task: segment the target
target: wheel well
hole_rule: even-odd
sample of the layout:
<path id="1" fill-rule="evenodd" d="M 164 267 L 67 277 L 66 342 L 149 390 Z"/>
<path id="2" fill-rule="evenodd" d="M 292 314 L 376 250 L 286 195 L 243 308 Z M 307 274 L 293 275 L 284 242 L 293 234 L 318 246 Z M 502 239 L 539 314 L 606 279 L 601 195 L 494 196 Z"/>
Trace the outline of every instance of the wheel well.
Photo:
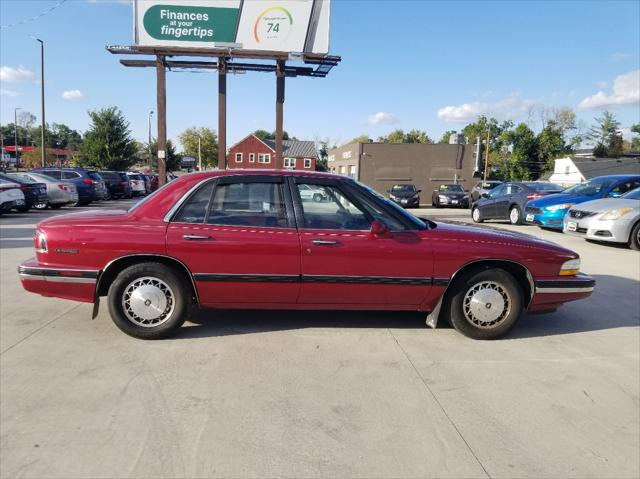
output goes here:
<path id="1" fill-rule="evenodd" d="M 527 268 L 518 263 L 506 260 L 480 260 L 466 265 L 456 272 L 452 277 L 448 287 L 443 297 L 443 301 L 446 301 L 452 289 L 451 285 L 455 283 L 458 278 L 468 273 L 481 271 L 487 269 L 491 269 L 500 268 L 512 274 L 517 281 L 520 288 L 523 293 L 525 307 L 528 306 L 533 296 L 533 280 Z"/>
<path id="2" fill-rule="evenodd" d="M 189 286 L 191 290 L 193 299 L 195 303 L 199 303 L 196 287 L 191 273 L 183 263 L 176 259 L 166 256 L 149 254 L 151 255 L 138 255 L 126 256 L 115 260 L 108 264 L 99 276 L 96 291 L 97 296 L 106 296 L 110 286 L 120 272 L 133 265 L 149 262 L 161 263 L 171 268 L 182 277 Z"/>

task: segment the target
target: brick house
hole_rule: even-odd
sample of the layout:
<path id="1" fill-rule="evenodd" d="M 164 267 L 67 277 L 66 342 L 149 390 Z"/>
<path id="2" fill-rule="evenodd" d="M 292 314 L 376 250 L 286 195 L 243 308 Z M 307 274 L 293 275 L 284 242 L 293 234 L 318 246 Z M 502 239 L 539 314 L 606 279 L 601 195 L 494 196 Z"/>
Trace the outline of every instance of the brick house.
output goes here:
<path id="1" fill-rule="evenodd" d="M 252 134 L 232 146 L 229 150 L 227 164 L 229 169 L 247 168 L 254 169 L 275 169 L 280 168 L 302 170 L 315 171 L 318 155 L 314 141 L 283 140 L 283 149 L 284 165 L 275 165 L 275 140 L 262 140 Z"/>

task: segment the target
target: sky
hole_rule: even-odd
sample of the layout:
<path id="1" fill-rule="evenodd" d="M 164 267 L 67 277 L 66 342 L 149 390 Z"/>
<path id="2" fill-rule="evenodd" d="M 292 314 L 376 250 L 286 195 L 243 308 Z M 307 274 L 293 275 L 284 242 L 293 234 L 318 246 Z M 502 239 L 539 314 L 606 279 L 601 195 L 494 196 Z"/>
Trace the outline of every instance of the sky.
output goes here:
<path id="1" fill-rule="evenodd" d="M 363 133 L 374 139 L 397 128 L 425 130 L 436 141 L 447 130 L 459 130 L 481 114 L 525 122 L 539 131 L 543 109 L 571 107 L 585 128 L 606 109 L 614 112 L 628 138 L 630 125 L 640 122 L 640 1 L 439 2 L 433 1 L 331 0 L 330 54 L 340 55 L 343 61 L 324 78 L 287 78 L 284 129 L 297 138 L 341 144 Z M 148 113 L 156 108 L 155 70 L 122 67 L 118 57 L 105 51 L 105 45 L 133 45 L 132 2 L 124 0 L 0 0 L 0 122 L 12 123 L 15 107 L 40 115 L 40 47 L 31 35 L 46 41 L 46 119 L 84 132 L 90 126 L 87 111 L 116 105 L 125 113 L 134 138 L 146 142 Z M 176 139 L 182 130 L 196 125 L 217 129 L 217 74 L 212 72 L 173 72 L 167 72 L 167 126 L 169 138 Z M 275 75 L 255 72 L 227 77 L 228 146 L 257 129 L 275 130 Z"/>

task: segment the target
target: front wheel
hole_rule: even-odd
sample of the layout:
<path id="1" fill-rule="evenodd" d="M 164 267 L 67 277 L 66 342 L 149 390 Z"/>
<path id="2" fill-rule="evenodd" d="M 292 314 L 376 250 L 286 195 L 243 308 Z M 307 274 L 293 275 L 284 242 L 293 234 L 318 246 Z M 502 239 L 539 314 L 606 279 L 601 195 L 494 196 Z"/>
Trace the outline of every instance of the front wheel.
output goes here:
<path id="1" fill-rule="evenodd" d="M 498 338 L 510 330 L 521 316 L 523 309 L 523 295 L 516 279 L 507 271 L 500 269 L 488 269 L 478 272 L 472 272 L 461 277 L 454 284 L 450 295 L 447 299 L 443 310 L 454 328 L 467 337 L 486 340 Z"/>
<path id="2" fill-rule="evenodd" d="M 630 236 L 629 243 L 629 247 L 632 249 L 637 251 L 640 250 L 640 222 L 638 222 L 632 229 Z"/>
<path id="3" fill-rule="evenodd" d="M 123 270 L 117 277 L 109 289 L 108 296 L 109 311 L 113 321 L 119 329 L 131 336 L 142 339 L 159 339 L 167 337 L 174 333 L 190 317 L 192 305 L 191 293 L 185 281 L 172 269 L 164 264 L 151 262 L 131 266 Z"/>
<path id="4" fill-rule="evenodd" d="M 480 211 L 478 207 L 473 207 L 472 212 L 472 218 L 475 223 L 482 223 L 484 220 Z"/>
<path id="5" fill-rule="evenodd" d="M 322 200 L 322 195 L 319 193 L 315 193 L 313 196 L 313 200 L 316 202 L 321 202 Z"/>
<path id="6" fill-rule="evenodd" d="M 516 205 L 514 205 L 510 210 L 509 215 L 509 219 L 511 224 L 514 225 L 521 225 L 522 223 L 522 216 L 520 208 Z"/>

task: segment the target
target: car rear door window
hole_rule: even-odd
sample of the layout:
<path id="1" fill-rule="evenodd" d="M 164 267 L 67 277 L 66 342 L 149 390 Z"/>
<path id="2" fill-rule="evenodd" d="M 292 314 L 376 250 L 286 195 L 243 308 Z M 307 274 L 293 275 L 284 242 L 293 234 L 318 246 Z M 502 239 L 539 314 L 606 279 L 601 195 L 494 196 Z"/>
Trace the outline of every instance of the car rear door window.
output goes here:
<path id="1" fill-rule="evenodd" d="M 227 184 L 218 184 L 215 189 L 207 219 L 207 224 L 235 226 L 271 227 L 285 228 L 289 226 L 285 198 L 285 189 L 283 183 L 267 182 L 235 182 Z"/>
<path id="2" fill-rule="evenodd" d="M 62 172 L 59 170 L 45 170 L 43 173 L 54 178 L 59 180 L 62 179 Z"/>
<path id="3" fill-rule="evenodd" d="M 81 177 L 82 176 L 78 173 L 74 171 L 63 171 L 62 174 L 62 179 L 77 179 Z"/>

